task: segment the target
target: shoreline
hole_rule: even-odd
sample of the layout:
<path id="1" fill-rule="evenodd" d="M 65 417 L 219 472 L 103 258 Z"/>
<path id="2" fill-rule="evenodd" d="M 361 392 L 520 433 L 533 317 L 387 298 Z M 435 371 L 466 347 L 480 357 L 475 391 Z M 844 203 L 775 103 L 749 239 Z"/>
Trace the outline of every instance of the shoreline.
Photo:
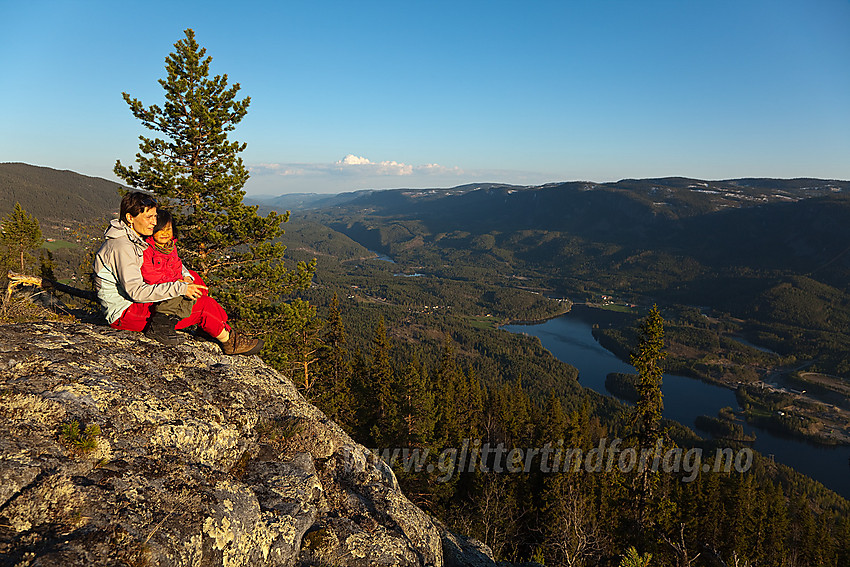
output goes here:
<path id="1" fill-rule="evenodd" d="M 561 312 L 548 317 L 528 320 L 518 319 L 513 319 L 497 324 L 497 328 L 508 325 L 532 325 L 541 324 L 573 312 L 573 308 L 584 309 L 588 311 L 600 312 L 610 314 L 608 320 L 638 317 L 638 313 L 606 309 L 603 305 L 586 302 L 570 302 L 569 306 Z"/>
<path id="2" fill-rule="evenodd" d="M 756 415 L 750 416 L 742 408 L 742 413 L 746 423 L 750 426 L 759 428 L 771 434 L 784 436 L 823 448 L 850 446 L 850 437 L 841 431 L 840 424 L 832 423 L 824 434 L 809 433 L 793 430 L 787 430 L 780 422 L 772 423 L 785 416 L 773 411 L 771 416 L 760 418 Z M 621 349 L 612 349 L 601 340 L 594 331 L 604 325 L 610 326 L 615 320 L 621 322 L 625 318 L 635 318 L 638 314 L 607 310 L 602 307 L 585 303 L 573 303 L 563 313 L 535 321 L 518 320 L 496 325 L 497 330 L 507 325 L 538 325 L 575 311 L 586 312 L 577 314 L 578 318 L 591 325 L 593 337 L 600 345 L 622 362 L 629 364 L 629 360 L 625 360 L 616 352 Z M 737 404 L 741 406 L 739 388 L 747 384 L 739 381 L 734 382 L 707 377 L 693 372 L 688 368 L 681 368 L 670 372 L 671 375 L 680 376 L 727 389 L 735 393 Z M 796 413 L 813 420 L 825 427 L 830 423 L 816 416 L 824 410 L 817 406 L 813 408 L 796 408 Z M 818 399 L 797 393 L 806 403 L 823 404 Z M 596 315 L 595 317 L 581 317 L 584 313 Z M 598 314 L 609 314 L 600 318 Z M 613 398 L 621 399 L 610 394 Z"/>

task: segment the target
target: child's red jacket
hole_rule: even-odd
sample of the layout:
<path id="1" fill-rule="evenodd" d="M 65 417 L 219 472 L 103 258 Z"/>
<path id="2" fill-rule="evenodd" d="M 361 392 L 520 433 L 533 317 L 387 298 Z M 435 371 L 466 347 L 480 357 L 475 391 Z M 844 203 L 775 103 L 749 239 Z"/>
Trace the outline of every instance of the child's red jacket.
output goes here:
<path id="1" fill-rule="evenodd" d="M 178 255 L 176 245 L 173 248 L 170 253 L 165 253 L 156 249 L 152 236 L 146 239 L 149 245 L 143 252 L 143 260 L 141 268 L 141 273 L 145 283 L 150 284 L 156 284 L 181 280 L 189 274 L 188 270 L 184 270 L 183 264 Z"/>

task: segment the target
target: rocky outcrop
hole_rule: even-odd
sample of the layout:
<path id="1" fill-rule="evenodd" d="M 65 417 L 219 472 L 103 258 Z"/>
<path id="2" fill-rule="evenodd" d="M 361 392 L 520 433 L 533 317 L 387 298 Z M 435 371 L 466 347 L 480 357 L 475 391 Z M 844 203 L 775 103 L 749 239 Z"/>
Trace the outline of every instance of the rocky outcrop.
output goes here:
<path id="1" fill-rule="evenodd" d="M 404 497 L 392 471 L 316 408 L 304 400 L 287 378 L 265 365 L 258 357 L 226 357 L 215 344 L 192 338 L 179 347 L 165 347 L 133 333 L 80 323 L 40 322 L 0 327 L 0 565 L 140 565 L 181 566 L 327 565 L 350 566 L 387 565 L 494 565 L 488 549 L 451 533 Z"/>

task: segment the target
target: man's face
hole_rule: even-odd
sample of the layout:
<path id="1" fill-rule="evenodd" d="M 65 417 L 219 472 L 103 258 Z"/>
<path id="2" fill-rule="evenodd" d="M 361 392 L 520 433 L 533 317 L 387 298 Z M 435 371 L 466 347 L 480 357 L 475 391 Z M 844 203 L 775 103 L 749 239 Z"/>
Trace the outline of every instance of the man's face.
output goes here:
<path id="1" fill-rule="evenodd" d="M 127 213 L 127 223 L 141 236 L 151 236 L 157 220 L 157 211 L 155 206 L 150 208 L 147 208 L 142 212 L 134 217 Z"/>

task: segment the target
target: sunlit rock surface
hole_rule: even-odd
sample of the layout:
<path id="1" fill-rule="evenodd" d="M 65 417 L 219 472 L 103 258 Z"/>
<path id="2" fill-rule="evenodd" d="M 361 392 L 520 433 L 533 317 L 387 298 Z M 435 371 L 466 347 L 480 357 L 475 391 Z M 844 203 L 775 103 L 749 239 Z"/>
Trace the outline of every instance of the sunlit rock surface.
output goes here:
<path id="1" fill-rule="evenodd" d="M 494 565 L 488 548 L 450 533 L 403 495 L 391 470 L 300 395 L 289 380 L 256 357 L 227 357 L 212 343 L 190 337 L 184 345 L 168 348 L 134 333 L 81 323 L 42 322 L 0 326 L 0 565 L 134 565 L 181 566 L 328 565 L 351 566 L 384 565 Z M 95 446 L 84 447 L 86 426 L 100 427 Z M 76 439 L 62 429 L 76 420 L 82 432 Z"/>

